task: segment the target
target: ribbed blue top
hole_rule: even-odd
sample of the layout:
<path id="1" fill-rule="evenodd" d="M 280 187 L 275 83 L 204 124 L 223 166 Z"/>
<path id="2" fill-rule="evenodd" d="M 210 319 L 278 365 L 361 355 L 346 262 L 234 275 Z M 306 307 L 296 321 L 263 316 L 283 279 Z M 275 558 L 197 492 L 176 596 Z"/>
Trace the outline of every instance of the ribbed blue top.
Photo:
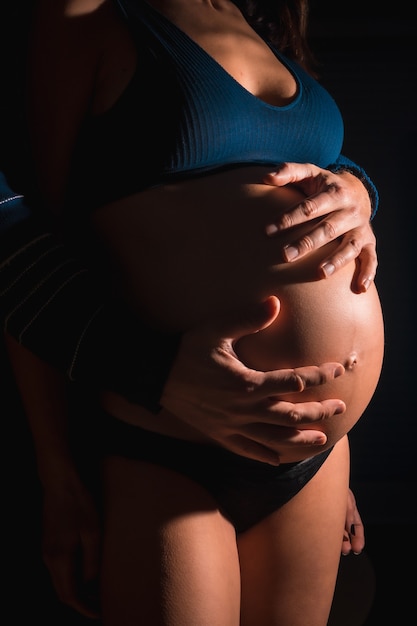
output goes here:
<path id="1" fill-rule="evenodd" d="M 238 82 L 214 59 L 185 33 L 143 0 L 117 0 L 125 15 L 137 46 L 138 60 L 136 72 L 126 90 L 111 109 L 87 120 L 80 137 L 72 190 L 79 206 L 81 197 L 90 209 L 103 203 L 174 178 L 241 164 L 276 164 L 284 161 L 309 162 L 324 167 L 338 160 L 343 142 L 343 121 L 338 107 L 327 91 L 297 64 L 276 51 L 276 55 L 294 76 L 298 89 L 295 99 L 287 106 L 273 106 L 253 95 Z"/>

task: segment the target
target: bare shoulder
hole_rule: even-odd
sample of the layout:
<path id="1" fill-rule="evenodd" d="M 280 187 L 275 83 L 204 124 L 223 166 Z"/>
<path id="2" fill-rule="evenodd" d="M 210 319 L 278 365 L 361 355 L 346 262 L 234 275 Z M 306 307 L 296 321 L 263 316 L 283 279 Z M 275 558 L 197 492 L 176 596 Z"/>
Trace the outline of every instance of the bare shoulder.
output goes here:
<path id="1" fill-rule="evenodd" d="M 73 29 L 82 26 L 87 25 L 92 28 L 102 26 L 114 19 L 115 11 L 114 3 L 110 0 L 37 0 L 35 16 L 38 18 L 38 27 L 39 22 L 45 26 L 53 27 L 57 33 L 65 28 L 69 28 Z"/>
<path id="2" fill-rule="evenodd" d="M 105 6 L 109 4 L 109 0 L 62 0 L 62 4 L 64 5 L 65 14 L 69 16 L 79 16 L 88 14 L 92 13 Z"/>
<path id="3" fill-rule="evenodd" d="M 92 13 L 104 6 L 110 4 L 109 0 L 38 0 L 37 5 L 37 9 L 39 12 L 69 17 L 73 17 L 85 15 Z"/>
<path id="4" fill-rule="evenodd" d="M 96 72 L 98 61 L 103 55 L 103 51 L 108 45 L 109 35 L 115 28 L 118 23 L 117 12 L 113 2 L 109 0 L 39 0 L 35 10 L 32 37 L 32 51 L 37 70 L 49 72 L 55 70 L 63 77 L 73 74 L 81 81 L 84 74 L 91 80 L 91 72 Z"/>
<path id="5" fill-rule="evenodd" d="M 36 4 L 34 25 L 35 33 L 41 33 L 41 39 L 52 44 L 58 50 L 72 44 L 76 43 L 77 48 L 84 53 L 90 49 L 99 51 L 101 45 L 105 45 L 107 35 L 118 21 L 116 8 L 113 0 L 39 0 Z"/>

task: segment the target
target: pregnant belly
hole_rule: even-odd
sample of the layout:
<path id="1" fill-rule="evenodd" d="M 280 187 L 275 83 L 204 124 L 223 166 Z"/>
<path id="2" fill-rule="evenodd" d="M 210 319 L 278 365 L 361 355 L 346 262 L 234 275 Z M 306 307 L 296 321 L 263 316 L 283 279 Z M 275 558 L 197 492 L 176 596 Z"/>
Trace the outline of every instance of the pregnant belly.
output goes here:
<path id="1" fill-rule="evenodd" d="M 332 445 L 353 427 L 370 401 L 379 379 L 383 355 L 383 322 L 377 290 L 373 285 L 367 293 L 355 294 L 351 287 L 355 266 L 353 262 L 324 281 L 317 278 L 318 263 L 336 244 L 330 244 L 304 259 L 290 264 L 282 262 L 280 251 L 283 244 L 303 234 L 311 225 L 298 227 L 289 235 L 274 239 L 266 238 L 265 226 L 279 211 L 298 202 L 302 196 L 296 190 L 268 188 L 256 182 L 261 174 L 255 169 L 225 173 L 182 185 L 156 189 L 100 211 L 97 217 L 98 232 L 118 269 L 115 282 L 132 305 L 153 324 L 165 330 L 183 331 L 234 311 L 239 320 L 247 305 L 275 294 L 281 301 L 281 310 L 277 319 L 269 328 L 240 340 L 235 347 L 239 357 L 250 367 L 267 370 L 319 364 L 326 361 L 338 361 L 345 365 L 347 373 L 334 381 L 299 394 L 286 395 L 281 399 L 294 402 L 332 398 L 342 399 L 347 405 L 346 412 L 316 425 L 328 436 L 328 446 Z M 120 418 L 169 435 L 177 435 L 179 424 L 169 417 L 156 420 L 146 412 L 111 394 L 106 394 L 105 407 Z M 284 462 L 305 458 L 305 452 L 300 449 Z M 185 430 L 180 435 L 193 439 L 196 434 Z"/>
<path id="2" fill-rule="evenodd" d="M 346 368 L 345 375 L 314 389 L 309 389 L 299 394 L 283 395 L 282 400 L 295 402 L 336 398 L 343 400 L 346 405 L 345 413 L 316 424 L 317 428 L 327 434 L 327 448 L 335 443 L 355 425 L 371 400 L 378 382 L 382 366 L 384 341 L 383 322 L 379 298 L 375 286 L 363 294 L 354 294 L 349 287 L 353 268 L 346 268 L 327 280 L 314 283 L 299 283 L 287 286 L 279 291 L 281 310 L 279 317 L 269 328 L 240 340 L 236 347 L 237 354 L 247 365 L 256 369 L 268 370 L 323 363 L 329 361 L 341 362 Z M 286 461 L 297 460 L 303 453 L 301 449 L 293 449 L 293 456 L 282 459 Z"/>

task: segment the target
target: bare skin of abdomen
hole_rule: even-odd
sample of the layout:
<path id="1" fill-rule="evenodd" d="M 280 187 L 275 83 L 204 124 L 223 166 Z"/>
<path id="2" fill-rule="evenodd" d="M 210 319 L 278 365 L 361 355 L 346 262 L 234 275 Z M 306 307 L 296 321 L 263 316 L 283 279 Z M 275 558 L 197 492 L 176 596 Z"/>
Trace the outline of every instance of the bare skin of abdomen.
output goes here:
<path id="1" fill-rule="evenodd" d="M 315 425 L 327 435 L 327 443 L 320 451 L 333 445 L 354 426 L 371 400 L 381 372 L 384 341 L 383 321 L 378 293 L 374 284 L 366 293 L 355 293 L 351 286 L 357 263 L 353 262 L 326 279 L 318 279 L 318 264 L 329 252 L 334 242 L 303 259 L 290 263 L 283 263 L 280 249 L 312 227 L 298 226 L 290 233 L 272 238 L 265 236 L 265 225 L 276 220 L 280 212 L 298 203 L 303 196 L 295 189 L 270 187 L 261 183 L 267 169 L 250 165 L 152 189 L 99 209 L 93 217 L 93 222 L 116 268 L 115 283 L 123 296 L 156 327 L 170 331 L 184 331 L 226 314 L 238 313 L 250 304 L 276 294 L 282 304 L 279 316 L 268 328 L 238 341 L 235 351 L 246 365 L 261 370 L 288 368 L 340 361 L 346 368 L 346 375 L 298 394 L 287 394 L 282 399 L 292 402 L 338 398 L 346 402 L 346 412 Z M 130 404 L 123 398 L 111 392 L 102 395 L 103 407 L 119 418 L 157 432 L 201 441 L 201 436 L 166 412 L 156 418 L 145 410 Z M 309 454 L 300 448 L 280 460 L 285 463 L 305 458 Z"/>

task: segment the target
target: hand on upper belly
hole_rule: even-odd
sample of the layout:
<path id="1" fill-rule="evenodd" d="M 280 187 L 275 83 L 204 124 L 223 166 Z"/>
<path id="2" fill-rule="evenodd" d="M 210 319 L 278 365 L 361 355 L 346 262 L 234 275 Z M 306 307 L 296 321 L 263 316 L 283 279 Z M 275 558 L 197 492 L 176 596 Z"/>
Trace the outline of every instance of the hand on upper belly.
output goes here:
<path id="1" fill-rule="evenodd" d="M 265 227 L 277 210 L 298 203 L 301 193 L 289 188 L 278 189 L 256 184 L 241 184 L 242 172 L 235 171 L 193 182 L 183 188 L 174 185 L 119 204 L 114 216 L 111 209 L 98 214 L 99 230 L 108 244 L 118 269 L 118 284 L 122 286 L 122 295 L 152 323 L 166 330 L 184 331 L 231 312 L 238 314 L 248 305 L 275 294 L 281 301 L 281 310 L 277 319 L 269 328 L 242 339 L 236 344 L 236 352 L 246 365 L 261 371 L 338 361 L 348 367 L 346 375 L 328 384 L 282 399 L 292 402 L 338 398 L 346 402 L 346 413 L 316 425 L 328 435 L 328 445 L 332 445 L 356 423 L 372 397 L 381 369 L 383 345 L 383 325 L 379 301 L 375 286 L 365 293 L 355 294 L 350 287 L 355 267 L 354 261 L 327 279 L 318 280 L 318 259 L 328 253 L 329 244 L 310 256 L 290 264 L 283 262 L 280 253 L 285 239 L 307 231 L 309 226 L 298 227 L 292 234 L 272 239 L 265 236 Z"/>

